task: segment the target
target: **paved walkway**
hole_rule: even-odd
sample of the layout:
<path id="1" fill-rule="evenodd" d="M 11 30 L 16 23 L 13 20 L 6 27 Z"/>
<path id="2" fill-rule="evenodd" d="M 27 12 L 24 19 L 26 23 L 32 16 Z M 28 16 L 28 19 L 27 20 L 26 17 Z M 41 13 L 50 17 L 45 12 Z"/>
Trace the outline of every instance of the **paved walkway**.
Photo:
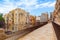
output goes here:
<path id="1" fill-rule="evenodd" d="M 12 34 L 12 36 L 4 40 L 16 40 L 21 37 L 28 34 L 29 33 L 38 28 L 44 25 L 46 24 L 44 24 L 40 26 L 36 26 L 32 27 L 19 31 L 14 34 Z"/>
<path id="2" fill-rule="evenodd" d="M 39 28 L 35 30 L 23 37 L 18 39 L 19 40 L 57 40 L 54 29 L 52 23 L 48 23 L 48 24 Z"/>

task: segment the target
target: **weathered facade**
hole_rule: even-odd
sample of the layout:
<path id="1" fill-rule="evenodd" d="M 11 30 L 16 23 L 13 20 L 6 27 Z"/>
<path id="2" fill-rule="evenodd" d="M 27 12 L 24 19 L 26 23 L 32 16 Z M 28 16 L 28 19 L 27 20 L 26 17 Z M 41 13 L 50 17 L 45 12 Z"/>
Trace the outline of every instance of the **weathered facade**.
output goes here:
<path id="1" fill-rule="evenodd" d="M 40 22 L 48 22 L 48 14 L 46 13 L 42 13 L 42 15 L 40 17 Z"/>
<path id="2" fill-rule="evenodd" d="M 31 25 L 35 25 L 36 19 L 36 17 L 31 15 L 29 17 L 29 24 Z"/>
<path id="3" fill-rule="evenodd" d="M 40 22 L 40 16 L 36 16 L 36 22 Z"/>
<path id="4" fill-rule="evenodd" d="M 6 23 L 10 24 L 7 26 L 11 26 L 9 28 L 11 32 L 12 30 L 15 31 L 21 30 L 25 28 L 27 27 L 25 27 L 29 20 L 29 13 L 19 8 L 17 8 L 11 11 L 7 14 L 6 13 L 7 17 L 5 15 L 5 23 Z"/>
<path id="5" fill-rule="evenodd" d="M 54 18 L 53 17 L 54 21 L 56 21 L 60 22 L 60 0 L 56 0 L 55 9 L 53 14 Z"/>

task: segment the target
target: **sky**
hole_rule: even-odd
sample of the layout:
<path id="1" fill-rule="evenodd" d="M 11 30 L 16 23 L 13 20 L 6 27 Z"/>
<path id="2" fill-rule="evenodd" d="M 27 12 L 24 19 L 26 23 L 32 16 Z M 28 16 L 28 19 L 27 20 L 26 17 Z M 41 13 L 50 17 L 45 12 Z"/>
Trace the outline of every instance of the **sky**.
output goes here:
<path id="1" fill-rule="evenodd" d="M 49 15 L 49 13 L 54 11 L 54 7 L 55 7 L 56 0 L 0 0 L 0 13 L 6 14 L 7 13 L 12 10 L 18 8 L 20 8 L 28 12 L 32 15 L 38 16 L 45 12 L 48 12 Z"/>

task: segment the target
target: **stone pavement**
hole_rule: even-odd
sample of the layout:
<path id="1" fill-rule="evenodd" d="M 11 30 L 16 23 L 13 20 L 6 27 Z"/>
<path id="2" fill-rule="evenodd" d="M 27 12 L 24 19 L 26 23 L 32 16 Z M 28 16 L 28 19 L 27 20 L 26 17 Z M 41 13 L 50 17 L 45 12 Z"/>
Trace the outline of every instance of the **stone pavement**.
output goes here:
<path id="1" fill-rule="evenodd" d="M 31 27 L 23 30 L 21 30 L 13 34 L 9 37 L 4 40 L 16 40 L 21 37 L 28 34 L 29 33 L 36 29 L 37 29 L 42 26 L 46 24 L 45 22 L 45 24 L 38 26 Z"/>
<path id="2" fill-rule="evenodd" d="M 48 23 L 48 24 L 41 27 L 35 30 L 23 37 L 18 39 L 19 40 L 57 40 L 56 34 L 55 33 L 52 23 Z"/>

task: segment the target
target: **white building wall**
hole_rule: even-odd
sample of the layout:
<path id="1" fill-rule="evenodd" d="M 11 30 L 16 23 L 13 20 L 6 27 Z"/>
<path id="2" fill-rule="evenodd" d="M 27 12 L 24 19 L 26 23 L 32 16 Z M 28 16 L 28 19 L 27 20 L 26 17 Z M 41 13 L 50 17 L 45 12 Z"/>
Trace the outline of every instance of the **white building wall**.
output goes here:
<path id="1" fill-rule="evenodd" d="M 48 20 L 48 14 L 42 14 L 40 18 L 40 22 L 47 22 Z"/>
<path id="2" fill-rule="evenodd" d="M 40 22 L 40 16 L 36 16 L 36 22 Z"/>

